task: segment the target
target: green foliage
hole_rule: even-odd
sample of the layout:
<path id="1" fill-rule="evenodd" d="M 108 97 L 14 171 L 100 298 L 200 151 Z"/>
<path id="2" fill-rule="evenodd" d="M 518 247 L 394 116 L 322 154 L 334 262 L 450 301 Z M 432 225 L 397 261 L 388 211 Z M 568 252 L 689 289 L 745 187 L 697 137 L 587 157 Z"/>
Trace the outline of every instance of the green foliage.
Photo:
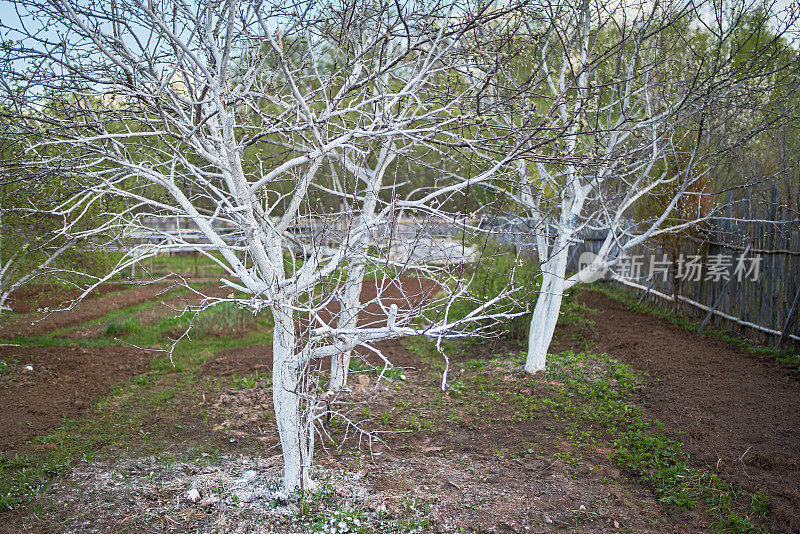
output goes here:
<path id="1" fill-rule="evenodd" d="M 312 492 L 307 492 L 300 501 L 297 516 L 298 521 L 311 533 L 344 534 L 365 532 L 365 528 L 362 524 L 362 512 L 355 510 L 351 510 L 338 505 L 335 491 L 332 485 L 327 481 L 320 484 L 319 488 Z"/>
<path id="2" fill-rule="evenodd" d="M 77 221 L 61 214 L 56 216 L 50 212 L 60 201 L 66 188 L 75 187 L 62 177 L 50 177 L 46 179 L 23 180 L 4 183 L 0 191 L 0 257 L 5 269 L 0 281 L 0 287 L 6 288 L 34 274 L 34 278 L 55 270 L 59 270 L 58 281 L 84 283 L 89 280 L 79 272 L 94 277 L 106 273 L 112 265 L 107 256 L 87 242 L 79 242 L 65 236 L 61 230 L 69 224 L 74 234 L 93 229 L 102 224 L 104 217 L 99 206 L 89 205 Z M 12 160 L 17 156 L 12 151 L 0 149 L 0 165 L 5 164 L 7 159 Z"/>
<path id="3" fill-rule="evenodd" d="M 431 511 L 431 507 L 429 503 L 422 500 L 417 497 L 412 496 L 406 498 L 403 502 L 403 517 L 398 521 L 398 525 L 405 533 L 417 533 L 425 531 L 430 525 L 429 515 Z"/>
<path id="4" fill-rule="evenodd" d="M 197 314 L 187 312 L 179 316 L 166 319 L 161 321 L 158 326 L 160 331 L 175 330 L 185 330 L 191 325 L 192 329 L 190 333 L 196 336 L 221 331 L 244 330 L 249 322 L 253 320 L 253 313 L 247 309 L 240 306 L 233 302 L 222 302 L 204 310 Z"/>
<path id="5" fill-rule="evenodd" d="M 405 379 L 404 369 L 393 367 L 385 369 L 382 367 L 376 367 L 367 364 L 359 358 L 355 357 L 349 361 L 349 371 L 359 373 L 370 373 L 388 380 L 399 379 Z"/>
<path id="6" fill-rule="evenodd" d="M 121 317 L 108 323 L 105 332 L 107 336 L 118 337 L 126 336 L 139 330 L 140 326 L 138 322 L 132 318 L 127 318 Z"/>
<path id="7" fill-rule="evenodd" d="M 260 386 L 269 387 L 271 384 L 271 373 L 262 373 L 257 371 L 254 373 L 241 377 L 235 373 L 231 376 L 234 386 L 238 389 L 252 389 Z"/>
<path id="8" fill-rule="evenodd" d="M 0 376 L 6 375 L 6 374 L 10 373 L 11 369 L 15 362 L 13 358 L 0 358 Z"/>

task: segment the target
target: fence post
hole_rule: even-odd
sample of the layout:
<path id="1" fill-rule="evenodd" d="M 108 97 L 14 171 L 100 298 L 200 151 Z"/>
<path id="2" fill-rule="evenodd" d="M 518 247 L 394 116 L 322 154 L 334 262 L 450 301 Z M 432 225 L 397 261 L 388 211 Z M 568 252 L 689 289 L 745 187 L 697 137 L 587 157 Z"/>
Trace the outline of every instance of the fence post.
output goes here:
<path id="1" fill-rule="evenodd" d="M 702 332 L 702 331 L 710 319 L 722 300 L 734 276 L 730 276 L 726 281 L 716 299 L 713 305 L 709 310 L 705 318 L 698 329 L 698 333 Z M 752 246 L 749 243 L 739 259 L 739 262 L 743 261 Z M 732 274 L 735 272 L 735 264 L 731 266 Z"/>
<path id="2" fill-rule="evenodd" d="M 784 347 L 788 338 L 790 330 L 796 318 L 800 301 L 800 290 L 796 291 L 793 303 L 782 331 L 777 346 L 777 350 L 782 350 Z"/>

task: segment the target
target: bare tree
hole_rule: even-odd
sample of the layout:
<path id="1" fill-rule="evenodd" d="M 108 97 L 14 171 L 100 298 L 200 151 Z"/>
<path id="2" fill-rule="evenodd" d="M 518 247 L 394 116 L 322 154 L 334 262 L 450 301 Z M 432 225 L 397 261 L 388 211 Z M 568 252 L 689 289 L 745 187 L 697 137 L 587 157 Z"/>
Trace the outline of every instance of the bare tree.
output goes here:
<path id="1" fill-rule="evenodd" d="M 130 0 L 88 4 L 71 0 L 33 1 L 16 2 L 25 24 L 4 28 L 4 60 L 11 84 L 24 82 L 26 92 L 6 91 L 8 124 L 35 129 L 42 135 L 26 140 L 25 155 L 42 172 L 59 172 L 80 186 L 49 213 L 72 220 L 100 206 L 103 215 L 93 227 L 63 226 L 61 235 L 88 238 L 101 234 L 122 237 L 132 229 L 153 234 L 152 219 L 188 218 L 200 240 L 173 233 L 154 244 L 134 245 L 98 284 L 149 255 L 190 248 L 219 263 L 232 294 L 224 299 L 207 295 L 200 308 L 231 301 L 256 313 L 268 309 L 273 319 L 273 397 L 284 460 L 285 489 L 307 489 L 324 385 L 316 371 L 318 359 L 335 357 L 333 388 L 343 388 L 350 352 L 359 346 L 381 356 L 373 342 L 407 335 L 462 336 L 467 324 L 503 319 L 509 312 L 491 307 L 502 298 L 483 303 L 457 322 L 424 311 L 442 306 L 467 293 L 460 271 L 430 260 L 431 251 L 414 250 L 419 235 L 400 244 L 395 231 L 402 215 L 423 223 L 454 218 L 453 212 L 470 187 L 487 181 L 520 155 L 536 128 L 519 137 L 468 133 L 476 117 L 461 112 L 497 71 L 486 71 L 466 84 L 448 82 L 483 59 L 482 42 L 473 38 L 478 27 L 511 14 L 515 7 L 429 2 L 398 3 L 366 0 L 335 2 L 202 1 L 192 4 Z M 485 151 L 487 146 L 505 155 L 480 169 L 465 164 L 464 153 Z M 411 270 L 420 282 L 414 293 L 389 299 L 386 291 L 403 283 L 400 275 Z M 316 192 L 327 193 L 345 207 L 332 214 L 313 204 Z M 375 298 L 359 302 L 364 273 L 375 273 Z M 402 185 L 415 172 L 430 177 L 418 188 Z M 381 316 L 364 324 L 357 318 L 370 304 Z M 450 255 L 458 251 L 430 240 Z"/>
<path id="2" fill-rule="evenodd" d="M 785 120 L 793 110 L 783 102 L 780 108 L 771 99 L 778 90 L 791 95 L 796 89 L 796 59 L 786 60 L 785 48 L 774 44 L 789 35 L 794 21 L 782 20 L 769 39 L 751 39 L 758 28 L 749 28 L 747 36 L 737 32 L 735 19 L 743 17 L 752 6 L 737 3 L 730 12 L 716 3 L 614 3 L 586 0 L 575 3 L 550 2 L 538 11 L 540 18 L 525 29 L 542 36 L 529 56 L 539 80 L 507 75 L 505 84 L 530 84 L 530 107 L 550 132 L 551 140 L 544 152 L 554 155 L 552 164 L 539 153 L 536 162 L 519 158 L 516 179 L 489 184 L 510 197 L 525 215 L 541 267 L 542 279 L 531 322 L 525 370 L 532 373 L 543 370 L 565 291 L 579 282 L 591 281 L 621 260 L 627 252 L 651 238 L 680 232 L 706 221 L 722 205 L 709 185 L 708 173 L 721 158 L 757 132 Z M 577 273 L 567 273 L 571 252 L 588 230 L 605 231 L 607 236 L 596 256 Z M 758 117 L 734 134 L 717 131 L 722 115 Z M 498 113 L 496 119 L 512 126 L 514 116 Z M 774 20 L 767 15 L 760 19 L 761 29 Z M 716 142 L 709 142 L 708 130 L 717 130 Z M 534 139 L 541 145 L 545 136 Z M 744 114 L 757 107 L 760 112 Z"/>
<path id="3" fill-rule="evenodd" d="M 80 247 L 74 238 L 62 235 L 61 229 L 75 222 L 46 212 L 57 203 L 62 185 L 52 173 L 33 173 L 20 163 L 20 149 L 27 140 L 36 136 L 36 132 L 26 131 L 18 128 L 14 131 L 4 123 L 0 140 L 0 311 L 10 310 L 8 303 L 12 293 L 30 283 L 42 280 L 52 281 L 52 276 L 59 271 L 72 270 L 76 267 L 86 268 L 97 259 L 85 243 Z M 96 269 L 88 268 L 89 272 L 96 273 Z"/>

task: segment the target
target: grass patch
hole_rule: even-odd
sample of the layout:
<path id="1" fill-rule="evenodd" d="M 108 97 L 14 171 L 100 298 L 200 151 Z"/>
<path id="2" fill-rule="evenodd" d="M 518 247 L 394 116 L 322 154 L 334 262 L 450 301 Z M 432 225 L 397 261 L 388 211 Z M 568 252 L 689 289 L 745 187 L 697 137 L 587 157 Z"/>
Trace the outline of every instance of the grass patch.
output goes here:
<path id="1" fill-rule="evenodd" d="M 10 373 L 16 362 L 13 358 L 0 358 L 0 376 L 2 376 Z"/>

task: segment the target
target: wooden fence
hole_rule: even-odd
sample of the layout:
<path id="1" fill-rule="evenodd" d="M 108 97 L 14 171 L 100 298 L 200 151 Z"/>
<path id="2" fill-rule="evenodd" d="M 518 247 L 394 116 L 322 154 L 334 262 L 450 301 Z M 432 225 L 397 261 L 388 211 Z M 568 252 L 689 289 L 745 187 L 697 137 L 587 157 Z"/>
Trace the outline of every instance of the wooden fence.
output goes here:
<path id="1" fill-rule="evenodd" d="M 707 322 L 723 329 L 736 331 L 742 335 L 766 344 L 774 344 L 800 341 L 800 272 L 800 230 L 796 222 L 791 222 L 785 209 L 779 218 L 774 210 L 755 220 L 740 220 L 722 219 L 710 220 L 706 230 L 680 236 L 669 247 L 655 239 L 632 250 L 611 269 L 618 282 L 645 291 L 651 300 L 671 301 L 669 305 L 696 316 L 709 316 Z M 579 257 L 584 251 L 597 252 L 605 238 L 604 232 L 593 232 L 584 236 L 584 240 L 571 251 L 571 270 L 577 270 Z M 672 297 L 678 294 L 678 304 Z"/>
<path id="2" fill-rule="evenodd" d="M 605 279 L 637 289 L 649 298 L 704 319 L 704 327 L 709 324 L 767 344 L 800 341 L 800 229 L 797 220 L 792 221 L 787 210 L 779 208 L 774 200 L 760 213 L 744 207 L 737 219 L 730 211 L 725 217 L 711 220 L 701 229 L 671 237 L 671 241 L 653 239 L 629 251 L 606 274 Z M 543 230 L 533 221 L 522 218 L 498 217 L 485 224 L 485 230 L 493 239 L 513 247 L 518 254 L 535 258 L 534 233 Z M 569 272 L 577 272 L 581 267 L 580 262 L 585 252 L 597 253 L 608 235 L 605 230 L 585 230 L 578 235 L 570 249 Z"/>

